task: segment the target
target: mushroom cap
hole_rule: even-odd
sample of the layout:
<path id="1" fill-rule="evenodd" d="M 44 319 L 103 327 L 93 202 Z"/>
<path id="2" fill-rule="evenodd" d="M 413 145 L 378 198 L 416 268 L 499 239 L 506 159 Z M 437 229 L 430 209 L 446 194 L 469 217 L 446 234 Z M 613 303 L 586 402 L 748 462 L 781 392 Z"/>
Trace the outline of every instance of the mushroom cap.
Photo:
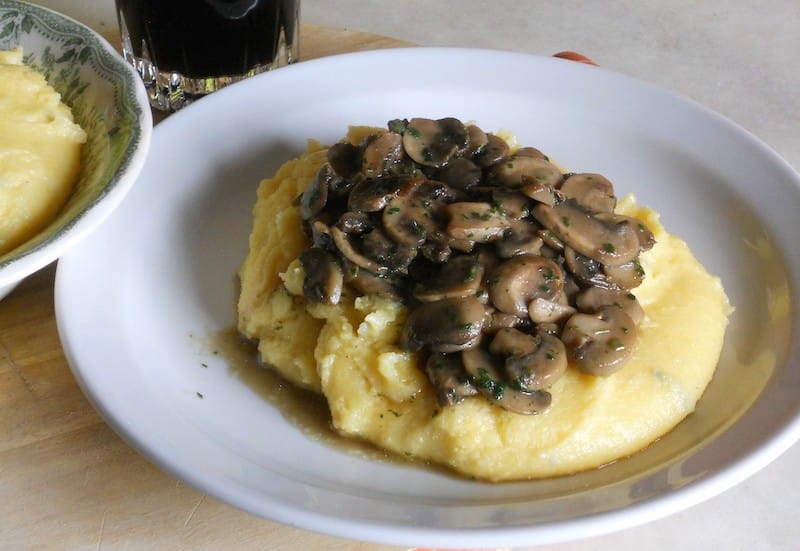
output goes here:
<path id="1" fill-rule="evenodd" d="M 402 161 L 404 154 L 402 138 L 400 135 L 392 132 L 385 132 L 381 134 L 368 136 L 362 145 L 361 160 L 361 171 L 365 178 L 377 178 L 383 175 L 394 171 L 394 168 Z"/>

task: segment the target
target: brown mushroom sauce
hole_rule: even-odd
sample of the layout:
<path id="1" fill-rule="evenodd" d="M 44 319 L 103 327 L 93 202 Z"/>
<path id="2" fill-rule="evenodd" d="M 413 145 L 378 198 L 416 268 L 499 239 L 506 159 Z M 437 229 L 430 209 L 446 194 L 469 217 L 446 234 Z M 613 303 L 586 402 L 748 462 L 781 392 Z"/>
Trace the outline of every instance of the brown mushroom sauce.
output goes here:
<path id="1" fill-rule="evenodd" d="M 299 200 L 304 229 L 314 243 L 300 258 L 305 274 L 303 291 L 308 301 L 338 304 L 345 284 L 361 295 L 375 293 L 403 302 L 410 310 L 399 345 L 421 355 L 421 362 L 444 407 L 479 394 L 498 406 L 524 415 L 543 412 L 553 400 L 548 390 L 570 364 L 590 375 L 606 376 L 621 368 L 632 352 L 643 311 L 631 292 L 645 277 L 638 255 L 654 245 L 653 234 L 638 220 L 614 214 L 616 200 L 612 183 L 602 175 L 565 173 L 536 148 L 524 147 L 512 152 L 505 140 L 455 118 L 390 120 L 387 131 L 366 137 L 360 144 L 338 143 L 328 149 L 327 160 Z"/>

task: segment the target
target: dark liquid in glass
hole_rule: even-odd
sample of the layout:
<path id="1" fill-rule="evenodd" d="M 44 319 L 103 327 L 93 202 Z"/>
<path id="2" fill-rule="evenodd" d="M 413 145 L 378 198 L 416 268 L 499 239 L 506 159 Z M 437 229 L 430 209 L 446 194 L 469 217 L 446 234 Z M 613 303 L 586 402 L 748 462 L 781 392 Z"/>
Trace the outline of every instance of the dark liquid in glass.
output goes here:
<path id="1" fill-rule="evenodd" d="M 129 32 L 134 56 L 148 58 L 162 71 L 180 72 L 184 77 L 199 78 L 246 74 L 255 66 L 271 64 L 277 52 L 281 32 L 285 35 L 287 42 L 292 43 L 296 25 L 298 0 L 117 0 L 118 11 Z M 145 47 L 150 55 L 142 55 Z"/>

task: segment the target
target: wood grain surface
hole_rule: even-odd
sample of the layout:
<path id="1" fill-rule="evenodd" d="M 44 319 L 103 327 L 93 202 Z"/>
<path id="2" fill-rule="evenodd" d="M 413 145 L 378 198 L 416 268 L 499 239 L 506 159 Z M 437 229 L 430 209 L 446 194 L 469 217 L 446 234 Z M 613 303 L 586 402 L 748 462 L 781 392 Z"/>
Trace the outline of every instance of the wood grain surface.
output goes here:
<path id="1" fill-rule="evenodd" d="M 0 549 L 56 548 L 61 549 L 323 549 L 347 551 L 389 548 L 323 536 L 266 521 L 219 502 L 186 485 L 148 462 L 119 438 L 101 419 L 81 392 L 67 364 L 58 338 L 53 301 L 55 266 L 51 265 L 30 277 L 0 303 Z M 301 30 L 301 60 L 354 51 L 411 45 L 390 38 L 305 24 Z M 118 45 L 118 35 L 107 38 Z"/>

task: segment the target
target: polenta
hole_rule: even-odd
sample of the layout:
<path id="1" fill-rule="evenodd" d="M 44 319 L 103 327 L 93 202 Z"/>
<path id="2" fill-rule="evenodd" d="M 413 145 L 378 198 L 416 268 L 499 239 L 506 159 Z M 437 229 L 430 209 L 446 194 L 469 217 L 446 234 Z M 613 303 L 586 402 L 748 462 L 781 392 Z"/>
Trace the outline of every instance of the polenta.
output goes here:
<path id="1" fill-rule="evenodd" d="M 308 208 L 308 189 L 330 157 L 329 149 L 311 140 L 304 155 L 283 165 L 276 174 L 259 185 L 248 255 L 241 268 L 238 329 L 242 335 L 257 340 L 260 358 L 288 381 L 326 396 L 335 429 L 345 435 L 363 439 L 395 453 L 445 465 L 464 475 L 490 481 L 521 480 L 568 474 L 597 467 L 638 451 L 666 433 L 691 413 L 712 378 L 721 350 L 730 308 L 719 279 L 708 274 L 683 241 L 665 231 L 654 211 L 639 206 L 630 195 L 612 205 L 618 220 L 635 220 L 655 238 L 636 259 L 636 271 L 647 275 L 625 294 L 638 303 L 645 315 L 623 333 L 636 332 L 636 343 L 626 347 L 624 363 L 599 376 L 582 367 L 569 355 L 569 366 L 544 386 L 522 389 L 521 396 L 554 397 L 543 407 L 521 413 L 500 404 L 485 392 L 456 396 L 448 405 L 427 374 L 423 355 L 449 357 L 455 355 L 415 350 L 407 344 L 412 307 L 385 292 L 365 293 L 345 283 L 335 300 L 309 300 L 309 286 L 303 254 L 319 236 L 302 231 Z M 552 299 L 565 312 L 553 322 L 536 323 L 540 327 L 566 326 L 576 310 Z M 351 129 L 347 143 L 360 144 L 376 130 L 359 127 Z M 496 213 L 478 217 L 486 243 L 498 243 L 501 237 L 490 236 L 485 223 Z M 457 350 L 480 349 L 479 345 L 460 333 Z M 485 321 L 477 341 L 490 339 Z M 514 252 L 508 256 L 529 259 L 532 254 Z M 437 342 L 433 346 L 452 347 L 455 341 Z M 529 211 L 521 211 L 520 218 L 530 217 Z M 495 336 L 507 328 L 491 330 Z"/>
<path id="2" fill-rule="evenodd" d="M 10 251 L 29 239 L 49 223 L 61 208 L 72 191 L 79 170 L 81 146 L 87 139 L 85 132 L 74 121 L 70 109 L 61 102 L 60 95 L 48 84 L 43 76 L 23 64 L 21 49 L 0 52 L 0 255 Z"/>

